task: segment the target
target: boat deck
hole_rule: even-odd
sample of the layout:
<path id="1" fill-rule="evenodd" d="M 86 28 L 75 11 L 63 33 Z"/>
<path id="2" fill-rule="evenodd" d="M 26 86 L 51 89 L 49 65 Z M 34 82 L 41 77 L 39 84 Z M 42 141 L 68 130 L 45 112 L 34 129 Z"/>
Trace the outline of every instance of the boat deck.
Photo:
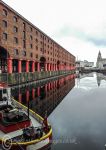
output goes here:
<path id="1" fill-rule="evenodd" d="M 8 135 L 8 137 L 13 138 L 17 136 L 24 134 L 23 133 L 22 129 L 19 129 L 19 130 L 11 132 L 7 134 L 6 134 L 0 130 L 0 138 L 2 138 L 4 136 Z M 38 127 L 42 125 L 35 119 L 31 116 L 30 117 L 32 123 L 31 126 Z M 17 124 L 16 124 L 17 126 L 19 125 Z"/>
<path id="2" fill-rule="evenodd" d="M 41 127 L 35 128 L 31 127 L 29 128 L 23 129 L 26 130 L 26 134 L 27 133 L 25 137 L 25 134 L 20 135 L 13 138 L 12 139 L 13 142 L 23 142 L 32 141 L 38 139 L 39 139 L 46 134 L 44 133 L 42 128 Z"/>
<path id="3" fill-rule="evenodd" d="M 3 119 L 0 123 L 1 124 L 4 126 L 8 126 L 13 125 L 17 123 L 23 122 L 29 120 L 26 114 L 22 114 L 22 117 L 21 115 L 19 119 L 15 118 L 12 119 L 12 121 L 9 120 L 13 117 L 14 117 L 14 114 L 10 115 L 12 114 L 9 115 L 7 112 L 5 115 L 4 113 L 5 117 Z M 8 118 L 7 117 L 7 116 L 11 118 L 10 119 Z"/>

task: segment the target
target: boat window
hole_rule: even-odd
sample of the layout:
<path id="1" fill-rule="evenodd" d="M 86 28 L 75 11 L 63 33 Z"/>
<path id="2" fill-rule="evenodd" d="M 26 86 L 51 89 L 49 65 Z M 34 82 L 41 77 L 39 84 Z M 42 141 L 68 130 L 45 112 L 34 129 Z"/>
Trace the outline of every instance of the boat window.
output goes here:
<path id="1" fill-rule="evenodd" d="M 6 89 L 3 89 L 3 93 L 6 93 Z"/>

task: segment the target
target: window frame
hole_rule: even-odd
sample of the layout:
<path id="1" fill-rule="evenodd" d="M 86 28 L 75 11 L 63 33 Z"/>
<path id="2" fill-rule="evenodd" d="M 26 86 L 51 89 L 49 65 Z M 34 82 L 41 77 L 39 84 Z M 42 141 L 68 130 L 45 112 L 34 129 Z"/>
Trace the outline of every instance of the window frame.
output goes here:
<path id="1" fill-rule="evenodd" d="M 7 41 L 8 35 L 8 34 L 4 32 L 3 35 L 3 40 Z"/>
<path id="2" fill-rule="evenodd" d="M 1 13 L 5 16 L 9 15 L 8 14 L 8 11 L 5 9 L 3 9 L 3 13 Z"/>
<path id="3" fill-rule="evenodd" d="M 6 20 L 2 20 L 2 26 L 5 28 L 9 27 L 8 26 L 8 24 Z"/>

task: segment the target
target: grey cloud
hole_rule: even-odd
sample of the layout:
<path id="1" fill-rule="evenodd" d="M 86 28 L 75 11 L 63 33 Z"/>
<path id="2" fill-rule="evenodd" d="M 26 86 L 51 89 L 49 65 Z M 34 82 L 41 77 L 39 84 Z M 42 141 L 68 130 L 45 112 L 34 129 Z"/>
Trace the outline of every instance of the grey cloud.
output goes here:
<path id="1" fill-rule="evenodd" d="M 106 40 L 105 35 L 102 35 L 98 36 L 94 34 L 95 35 L 91 34 L 91 35 L 87 33 L 81 29 L 76 28 L 68 26 L 69 25 L 67 25 L 63 26 L 58 32 L 56 32 L 53 36 L 57 38 L 67 37 L 71 37 L 69 36 L 74 37 L 76 37 L 85 41 L 91 42 L 92 43 L 97 46 L 102 47 L 102 46 L 106 46 Z"/>
<path id="2" fill-rule="evenodd" d="M 96 37 L 98 38 L 89 37 L 87 40 L 91 42 L 97 46 L 106 46 L 106 38 L 105 37 L 103 38 Z"/>

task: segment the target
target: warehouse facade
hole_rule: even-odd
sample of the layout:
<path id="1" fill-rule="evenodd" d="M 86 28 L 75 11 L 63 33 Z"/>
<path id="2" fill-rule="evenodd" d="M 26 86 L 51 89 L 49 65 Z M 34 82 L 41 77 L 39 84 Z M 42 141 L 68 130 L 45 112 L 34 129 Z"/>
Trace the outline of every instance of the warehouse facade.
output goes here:
<path id="1" fill-rule="evenodd" d="M 22 16 L 2 1 L 0 1 L 0 72 L 1 74 L 6 73 L 10 74 L 23 73 L 48 72 L 67 71 L 74 70 L 75 68 L 75 57 L 52 39 L 39 29 Z"/>

